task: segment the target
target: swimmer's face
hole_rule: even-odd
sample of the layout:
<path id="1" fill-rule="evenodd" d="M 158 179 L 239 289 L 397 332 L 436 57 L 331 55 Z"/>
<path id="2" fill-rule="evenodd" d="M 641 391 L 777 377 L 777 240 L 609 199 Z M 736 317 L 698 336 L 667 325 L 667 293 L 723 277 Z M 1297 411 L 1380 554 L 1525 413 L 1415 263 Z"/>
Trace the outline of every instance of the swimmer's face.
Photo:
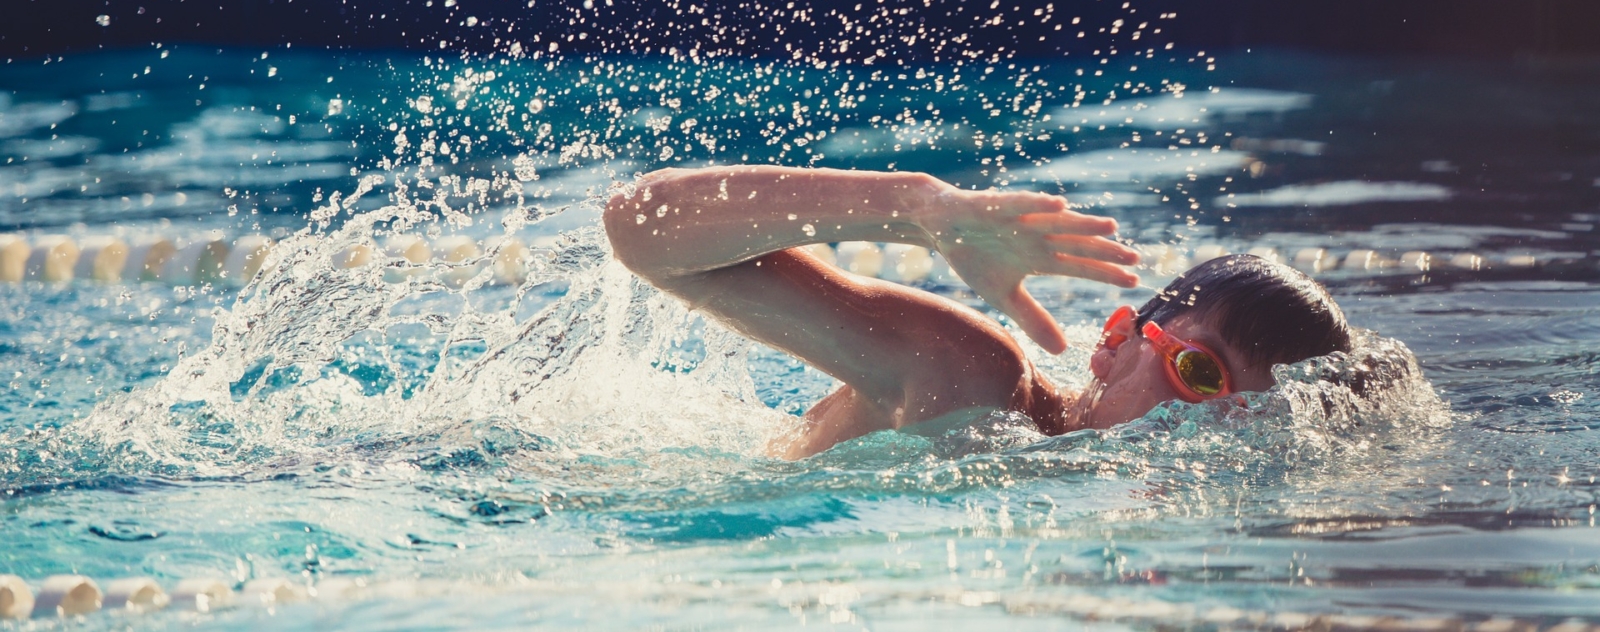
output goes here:
<path id="1" fill-rule="evenodd" d="M 1111 340 L 1122 339 L 1120 344 L 1102 341 L 1091 358 L 1090 367 L 1095 379 L 1086 390 L 1078 408 L 1082 427 L 1107 428 L 1140 418 L 1161 403 L 1181 399 L 1180 394 L 1167 375 L 1168 359 L 1144 337 L 1136 333 L 1130 320 L 1117 324 L 1111 332 Z M 1238 350 L 1224 342 L 1215 329 L 1205 322 L 1179 316 L 1164 324 L 1164 330 L 1180 340 L 1197 344 L 1215 353 L 1232 380 L 1232 391 L 1237 392 L 1268 390 L 1274 383 L 1269 365 L 1257 366 L 1250 364 Z"/>

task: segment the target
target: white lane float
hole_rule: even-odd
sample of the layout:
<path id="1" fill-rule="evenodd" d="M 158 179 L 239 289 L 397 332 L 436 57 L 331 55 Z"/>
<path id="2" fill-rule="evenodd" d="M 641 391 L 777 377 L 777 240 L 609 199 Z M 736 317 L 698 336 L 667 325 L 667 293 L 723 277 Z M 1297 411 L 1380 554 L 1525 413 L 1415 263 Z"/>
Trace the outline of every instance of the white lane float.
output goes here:
<path id="1" fill-rule="evenodd" d="M 442 275 L 444 281 L 451 286 L 460 287 L 479 273 L 479 266 L 468 263 L 481 257 L 482 252 L 477 242 L 471 238 L 459 235 L 442 237 L 434 241 L 432 245 L 434 254 L 437 260 L 447 264 L 453 264 Z"/>
<path id="2" fill-rule="evenodd" d="M 128 244 L 120 238 L 108 235 L 88 237 L 79 243 L 80 252 L 73 273 L 74 279 L 104 283 L 116 283 L 121 281 L 130 250 Z"/>
<path id="3" fill-rule="evenodd" d="M 367 596 L 369 585 L 366 579 L 362 578 L 336 577 L 321 578 L 309 591 L 309 595 L 325 601 L 345 601 L 361 599 Z"/>
<path id="4" fill-rule="evenodd" d="M 1227 248 L 1217 244 L 1206 244 L 1195 248 L 1193 252 L 1192 260 L 1198 264 L 1231 254 Z"/>
<path id="5" fill-rule="evenodd" d="M 99 610 L 102 605 L 102 592 L 93 580 L 81 575 L 57 575 L 46 578 L 34 599 L 33 614 L 34 618 L 49 617 L 68 617 L 86 614 Z"/>
<path id="6" fill-rule="evenodd" d="M 173 285 L 202 285 L 219 281 L 222 277 L 222 271 L 228 257 L 228 243 L 219 232 L 203 236 L 179 248 L 162 266 L 156 276 L 156 280 Z"/>
<path id="7" fill-rule="evenodd" d="M 28 280 L 56 283 L 68 282 L 72 280 L 74 267 L 79 257 L 80 251 L 72 239 L 64 235 L 47 235 L 33 239 L 30 253 L 24 265 L 24 278 Z"/>
<path id="8" fill-rule="evenodd" d="M 838 266 L 838 260 L 837 255 L 833 247 L 827 244 L 818 243 L 801 247 L 801 249 L 815 256 L 819 259 L 828 264 L 834 266 Z"/>
<path id="9" fill-rule="evenodd" d="M 131 242 L 123 270 L 120 276 L 123 281 L 130 282 L 156 281 L 169 260 L 176 254 L 177 248 L 171 240 L 157 236 L 148 236 Z"/>
<path id="10" fill-rule="evenodd" d="M 26 240 L 16 235 L 0 235 L 0 281 L 17 283 L 23 280 L 25 266 L 31 252 L 31 248 Z"/>
<path id="11" fill-rule="evenodd" d="M 883 266 L 880 272 L 880 277 L 892 281 L 903 283 L 914 283 L 925 279 L 933 268 L 933 260 L 929 250 L 920 246 L 892 243 L 883 247 L 885 257 Z"/>
<path id="12" fill-rule="evenodd" d="M 385 256 L 402 258 L 412 263 L 418 264 L 425 263 L 433 257 L 433 250 L 422 236 L 405 234 L 406 235 L 395 235 L 386 240 L 384 250 Z"/>
<path id="13" fill-rule="evenodd" d="M 484 241 L 483 250 L 495 254 L 490 265 L 493 271 L 493 282 L 502 285 L 518 286 L 527 279 L 529 263 L 532 253 L 520 239 L 503 235 L 492 237 Z"/>
<path id="14" fill-rule="evenodd" d="M 180 581 L 172 591 L 171 602 L 173 606 L 202 613 L 211 612 L 231 607 L 234 600 L 234 592 L 228 584 L 216 579 L 191 578 Z"/>
<path id="15" fill-rule="evenodd" d="M 13 575 L 0 575 L 0 620 L 7 619 L 24 618 L 31 615 L 34 605 L 34 597 L 30 588 L 20 577 Z"/>
<path id="16" fill-rule="evenodd" d="M 842 269 L 857 275 L 872 277 L 878 276 L 883 267 L 884 257 L 883 252 L 876 244 L 868 242 L 841 242 L 836 247 L 836 265 Z"/>
<path id="17" fill-rule="evenodd" d="M 1432 259 L 1428 253 L 1420 251 L 1409 251 L 1403 253 L 1399 261 L 1399 268 L 1406 270 L 1414 270 L 1425 272 L 1430 270 L 1432 263 Z"/>
<path id="18" fill-rule="evenodd" d="M 268 607 L 301 601 L 308 597 L 308 592 L 304 587 L 281 578 L 259 578 L 247 582 L 240 591 L 238 603 L 244 606 L 255 606 Z"/>
<path id="19" fill-rule="evenodd" d="M 231 286 L 243 286 L 255 277 L 262 267 L 273 245 L 272 239 L 259 235 L 246 235 L 235 240 L 232 244 L 221 268 L 219 283 Z"/>
<path id="20" fill-rule="evenodd" d="M 1185 250 L 1179 247 L 1168 244 L 1155 244 L 1144 247 L 1141 253 L 1141 264 L 1155 274 L 1159 276 L 1174 276 L 1188 269 L 1191 261 Z"/>
<path id="21" fill-rule="evenodd" d="M 1468 270 L 1479 270 L 1483 268 L 1484 264 L 1484 258 L 1474 253 L 1465 252 L 1456 254 L 1449 259 L 1450 265 L 1457 268 Z"/>
<path id="22" fill-rule="evenodd" d="M 1382 257 L 1372 250 L 1360 249 L 1347 253 L 1341 263 L 1341 269 L 1351 271 L 1366 271 L 1384 267 L 1385 263 Z"/>
<path id="23" fill-rule="evenodd" d="M 1274 263 L 1282 263 L 1282 258 L 1278 250 L 1271 246 L 1256 246 L 1246 251 L 1246 254 L 1253 255 Z"/>
<path id="24" fill-rule="evenodd" d="M 392 235 L 384 244 L 383 253 L 387 258 L 403 260 L 413 265 L 406 267 L 391 267 L 384 270 L 385 281 L 391 283 L 399 283 L 420 273 L 420 265 L 429 261 L 433 255 L 433 250 L 420 235 Z"/>
<path id="25" fill-rule="evenodd" d="M 170 598 L 157 582 L 152 579 L 143 577 L 133 577 L 114 580 L 107 584 L 102 601 L 103 608 L 108 611 L 136 614 L 151 612 L 165 608 L 170 602 Z"/>
<path id="26" fill-rule="evenodd" d="M 336 267 L 342 269 L 351 269 L 364 266 L 372 261 L 374 250 L 372 245 L 364 243 L 358 243 L 346 247 L 333 255 L 332 264 Z"/>
<path id="27" fill-rule="evenodd" d="M 1308 274 L 1316 274 L 1336 268 L 1338 264 L 1338 258 L 1333 256 L 1325 248 L 1304 248 L 1297 251 L 1292 261 L 1292 266 Z"/>
<path id="28" fill-rule="evenodd" d="M 930 271 L 926 278 L 928 282 L 940 285 L 956 285 L 964 283 L 945 258 L 939 252 L 931 252 L 931 266 Z"/>

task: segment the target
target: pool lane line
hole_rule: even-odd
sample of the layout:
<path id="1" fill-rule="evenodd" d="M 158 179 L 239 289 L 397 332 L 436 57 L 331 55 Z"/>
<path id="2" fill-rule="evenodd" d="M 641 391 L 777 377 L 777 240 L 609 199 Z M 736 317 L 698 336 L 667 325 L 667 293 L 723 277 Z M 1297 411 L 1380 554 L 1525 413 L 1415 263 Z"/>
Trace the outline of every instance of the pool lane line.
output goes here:
<path id="1" fill-rule="evenodd" d="M 259 578 L 244 582 L 236 592 L 232 582 L 211 578 L 192 578 L 179 581 L 169 595 L 156 580 L 146 577 L 130 577 L 111 580 L 103 589 L 92 579 L 81 575 L 63 574 L 48 577 L 38 584 L 37 592 L 23 579 L 15 575 L 0 575 L 0 620 L 65 618 L 86 616 L 99 612 L 132 615 L 149 613 L 167 609 L 205 613 L 241 607 L 272 607 L 306 600 L 319 595 L 337 599 L 348 599 L 360 596 L 366 582 L 332 578 L 317 583 L 327 588 L 318 590 L 281 578 Z"/>
<path id="2" fill-rule="evenodd" d="M 926 597 L 973 607 L 999 605 L 1009 614 L 1023 616 L 1064 616 L 1083 621 L 1147 625 L 1157 629 L 1191 629 L 1197 627 L 1224 630 L 1331 632 L 1381 631 L 1386 632 L 1600 632 L 1600 627 L 1574 617 L 1555 622 L 1509 617 L 1468 618 L 1445 616 L 1386 616 L 1245 610 L 1224 606 L 1208 607 L 1150 599 L 1105 598 L 1080 592 L 1056 598 L 1038 596 L 1005 598 L 993 592 L 943 591 Z M 134 615 L 167 609 L 205 613 L 245 607 L 267 608 L 314 599 L 325 601 L 357 601 L 372 597 L 400 597 L 424 587 L 425 582 L 381 582 L 373 585 L 362 579 L 330 577 L 308 586 L 282 578 L 259 578 L 244 582 L 236 593 L 228 581 L 206 578 L 181 579 L 168 596 L 153 579 L 138 577 L 111 580 L 103 593 L 93 580 L 80 575 L 58 575 L 45 578 L 36 597 L 26 582 L 15 575 L 0 575 L 0 619 L 83 617 L 99 612 Z"/>
<path id="3" fill-rule="evenodd" d="M 275 242 L 264 235 L 248 234 L 230 239 L 218 230 L 174 239 L 158 235 L 147 235 L 127 240 L 106 234 L 77 240 L 65 235 L 36 235 L 0 234 L 0 282 L 62 284 L 76 281 L 107 284 L 151 282 L 177 286 L 241 286 L 259 272 Z M 526 278 L 535 257 L 549 255 L 554 237 L 535 238 L 533 247 L 516 237 L 501 235 L 482 240 L 456 235 L 427 239 L 421 236 L 404 234 L 389 237 L 382 243 L 352 243 L 331 259 L 336 268 L 356 268 L 382 260 L 406 262 L 385 267 L 385 280 L 398 283 L 422 274 L 440 274 L 446 283 L 459 288 L 490 267 L 489 284 L 518 286 Z M 1292 266 L 1311 275 L 1374 276 L 1452 271 L 1528 269 L 1571 261 L 1525 254 L 1487 256 L 1469 251 L 1433 254 L 1425 251 L 1383 252 L 1371 249 L 1297 248 L 1290 252 L 1265 243 L 1243 247 L 1242 252 Z M 864 242 L 807 245 L 804 249 L 833 265 L 859 275 L 909 284 L 958 285 L 962 281 L 940 254 L 918 246 Z M 1206 243 L 1197 245 L 1157 244 L 1138 246 L 1143 260 L 1137 269 L 1155 279 L 1169 279 L 1197 264 L 1234 252 L 1222 244 Z M 1596 267 L 1591 256 L 1576 261 Z M 485 262 L 484 253 L 495 253 Z"/>

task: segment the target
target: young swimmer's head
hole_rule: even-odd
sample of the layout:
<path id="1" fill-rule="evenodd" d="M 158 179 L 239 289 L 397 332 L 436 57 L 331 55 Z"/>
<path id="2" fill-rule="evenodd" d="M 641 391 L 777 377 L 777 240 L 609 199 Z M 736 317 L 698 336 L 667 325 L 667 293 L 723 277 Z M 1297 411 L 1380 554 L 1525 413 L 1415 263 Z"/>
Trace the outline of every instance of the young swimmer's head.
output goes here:
<path id="1" fill-rule="evenodd" d="M 1240 392 L 1268 390 L 1274 383 L 1271 367 L 1351 348 L 1351 333 L 1340 308 L 1322 286 L 1295 269 L 1250 255 L 1235 255 L 1209 260 L 1184 273 L 1138 310 L 1126 306 L 1113 314 L 1091 360 L 1092 382 L 1076 409 L 1081 427 L 1106 428 L 1142 417 L 1158 404 L 1173 400 L 1196 402 Z"/>

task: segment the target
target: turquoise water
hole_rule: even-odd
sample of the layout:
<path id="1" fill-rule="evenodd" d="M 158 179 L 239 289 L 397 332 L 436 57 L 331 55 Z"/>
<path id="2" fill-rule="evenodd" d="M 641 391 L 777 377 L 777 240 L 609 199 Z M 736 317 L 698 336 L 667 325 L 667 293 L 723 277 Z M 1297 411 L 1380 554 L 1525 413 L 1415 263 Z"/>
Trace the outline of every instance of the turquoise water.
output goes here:
<path id="1" fill-rule="evenodd" d="M 0 67 L 0 225 L 30 234 L 263 233 L 282 239 L 271 270 L 244 290 L 137 284 L 0 284 L 0 533 L 0 574 L 181 577 L 284 578 L 314 586 L 360 578 L 366 594 L 204 615 L 90 616 L 71 626 L 253 628 L 802 627 L 904 628 L 929 622 L 1043 628 L 1187 626 L 1193 618 L 1085 618 L 1070 605 L 1079 596 L 1254 612 L 1600 621 L 1600 533 L 1595 530 L 1600 277 L 1594 265 L 1600 205 L 1596 69 L 1579 64 L 1360 60 L 1259 53 L 1206 60 L 1192 51 L 1096 77 L 1091 62 L 838 69 L 747 60 L 691 63 L 641 56 L 531 60 L 175 48 L 14 62 Z M 1045 438 L 1004 416 L 867 437 L 795 464 L 758 457 L 763 439 L 833 386 L 826 377 L 694 319 L 608 261 L 594 202 L 610 183 L 653 168 L 715 161 L 925 170 L 965 186 L 1010 185 L 1063 193 L 1119 220 L 1136 243 L 1432 254 L 1434 267 L 1323 273 L 1353 323 L 1376 332 L 1363 351 L 1416 371 L 1365 402 L 1314 381 L 1348 361 L 1282 369 L 1282 386 L 1243 410 L 1173 405 L 1119 431 Z M 459 288 L 431 280 L 441 263 L 339 270 L 328 262 L 345 247 L 392 232 L 522 236 L 540 255 L 526 284 Z M 1117 305 L 1148 296 L 1055 279 L 1034 286 L 1077 342 L 1065 357 L 1040 361 L 1064 382 L 1080 382 L 1095 324 Z M 977 305 L 958 284 L 927 287 Z"/>

